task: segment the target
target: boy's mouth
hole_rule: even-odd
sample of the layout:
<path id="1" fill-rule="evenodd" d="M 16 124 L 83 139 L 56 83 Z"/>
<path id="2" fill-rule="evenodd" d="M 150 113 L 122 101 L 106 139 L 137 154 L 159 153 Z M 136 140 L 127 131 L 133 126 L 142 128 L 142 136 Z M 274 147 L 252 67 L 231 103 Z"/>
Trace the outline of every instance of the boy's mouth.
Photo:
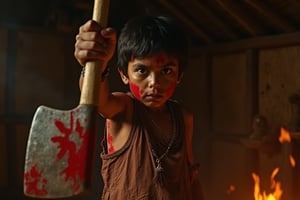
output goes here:
<path id="1" fill-rule="evenodd" d="M 149 95 L 145 95 L 145 99 L 149 101 L 158 101 L 162 99 L 163 97 L 163 95 L 157 94 L 147 94 Z"/>

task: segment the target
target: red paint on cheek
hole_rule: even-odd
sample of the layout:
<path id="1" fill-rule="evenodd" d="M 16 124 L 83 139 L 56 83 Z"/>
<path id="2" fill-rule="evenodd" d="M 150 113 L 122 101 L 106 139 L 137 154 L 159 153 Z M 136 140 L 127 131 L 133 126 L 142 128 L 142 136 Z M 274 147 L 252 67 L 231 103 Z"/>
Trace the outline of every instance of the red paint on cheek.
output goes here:
<path id="1" fill-rule="evenodd" d="M 169 89 L 168 87 L 165 93 L 167 98 L 170 98 L 173 94 L 175 90 L 177 84 L 175 82 L 173 85 L 172 83 L 169 87 Z"/>
<path id="2" fill-rule="evenodd" d="M 134 84 L 135 83 L 130 82 L 129 85 L 130 89 L 132 93 L 136 99 L 141 100 L 141 95 L 145 92 L 139 88 L 140 87 Z"/>

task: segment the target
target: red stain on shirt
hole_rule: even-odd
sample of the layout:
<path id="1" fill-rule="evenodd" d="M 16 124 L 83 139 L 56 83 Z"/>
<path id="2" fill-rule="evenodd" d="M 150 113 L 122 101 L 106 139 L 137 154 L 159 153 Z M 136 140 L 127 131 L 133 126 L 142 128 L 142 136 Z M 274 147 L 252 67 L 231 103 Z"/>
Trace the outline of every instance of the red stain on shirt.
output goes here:
<path id="1" fill-rule="evenodd" d="M 108 153 L 112 153 L 115 152 L 113 144 L 113 138 L 110 132 L 110 127 L 111 123 L 108 119 L 106 122 L 107 134 L 107 139 L 108 149 Z"/>
<path id="2" fill-rule="evenodd" d="M 24 182 L 26 186 L 26 194 L 42 196 L 46 196 L 48 193 L 45 187 L 48 181 L 47 179 L 42 177 L 42 171 L 39 171 L 37 168 L 37 164 L 30 168 L 30 170 L 24 173 Z"/>

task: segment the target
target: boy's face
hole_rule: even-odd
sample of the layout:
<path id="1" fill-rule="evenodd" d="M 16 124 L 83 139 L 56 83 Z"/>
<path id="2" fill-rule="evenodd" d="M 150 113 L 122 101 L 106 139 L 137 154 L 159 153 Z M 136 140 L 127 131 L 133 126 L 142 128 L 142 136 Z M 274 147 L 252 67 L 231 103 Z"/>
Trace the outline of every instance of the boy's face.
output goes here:
<path id="1" fill-rule="evenodd" d="M 142 58 L 133 58 L 128 64 L 128 77 L 122 77 L 125 84 L 129 84 L 130 89 L 135 98 L 142 102 L 146 106 L 153 109 L 157 109 L 161 108 L 165 103 L 173 94 L 178 83 L 180 82 L 181 76 L 179 73 L 179 63 L 177 58 L 172 56 L 167 55 L 165 52 L 160 52 L 153 55 Z"/>

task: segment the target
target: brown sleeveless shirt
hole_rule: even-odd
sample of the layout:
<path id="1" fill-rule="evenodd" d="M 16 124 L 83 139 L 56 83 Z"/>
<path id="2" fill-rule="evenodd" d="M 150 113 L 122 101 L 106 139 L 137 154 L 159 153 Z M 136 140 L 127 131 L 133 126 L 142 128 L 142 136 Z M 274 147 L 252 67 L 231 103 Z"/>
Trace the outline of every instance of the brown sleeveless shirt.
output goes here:
<path id="1" fill-rule="evenodd" d="M 184 126 L 183 116 L 179 104 L 171 99 L 167 103 L 169 109 L 173 116 L 173 120 L 175 131 L 174 141 L 169 151 L 161 161 L 161 165 L 163 169 L 163 176 L 165 181 L 161 183 L 157 178 L 156 162 L 152 150 L 155 147 L 156 154 L 160 155 L 165 152 L 168 145 L 160 149 L 160 145 L 152 145 L 154 140 L 151 134 L 151 123 L 143 105 L 133 98 L 133 108 L 132 129 L 128 139 L 124 146 L 119 150 L 111 154 L 107 154 L 106 142 L 106 136 L 103 141 L 103 151 L 101 155 L 102 159 L 102 174 L 104 185 L 102 197 L 103 200 L 192 200 L 191 193 L 191 185 L 186 147 L 185 145 Z"/>

